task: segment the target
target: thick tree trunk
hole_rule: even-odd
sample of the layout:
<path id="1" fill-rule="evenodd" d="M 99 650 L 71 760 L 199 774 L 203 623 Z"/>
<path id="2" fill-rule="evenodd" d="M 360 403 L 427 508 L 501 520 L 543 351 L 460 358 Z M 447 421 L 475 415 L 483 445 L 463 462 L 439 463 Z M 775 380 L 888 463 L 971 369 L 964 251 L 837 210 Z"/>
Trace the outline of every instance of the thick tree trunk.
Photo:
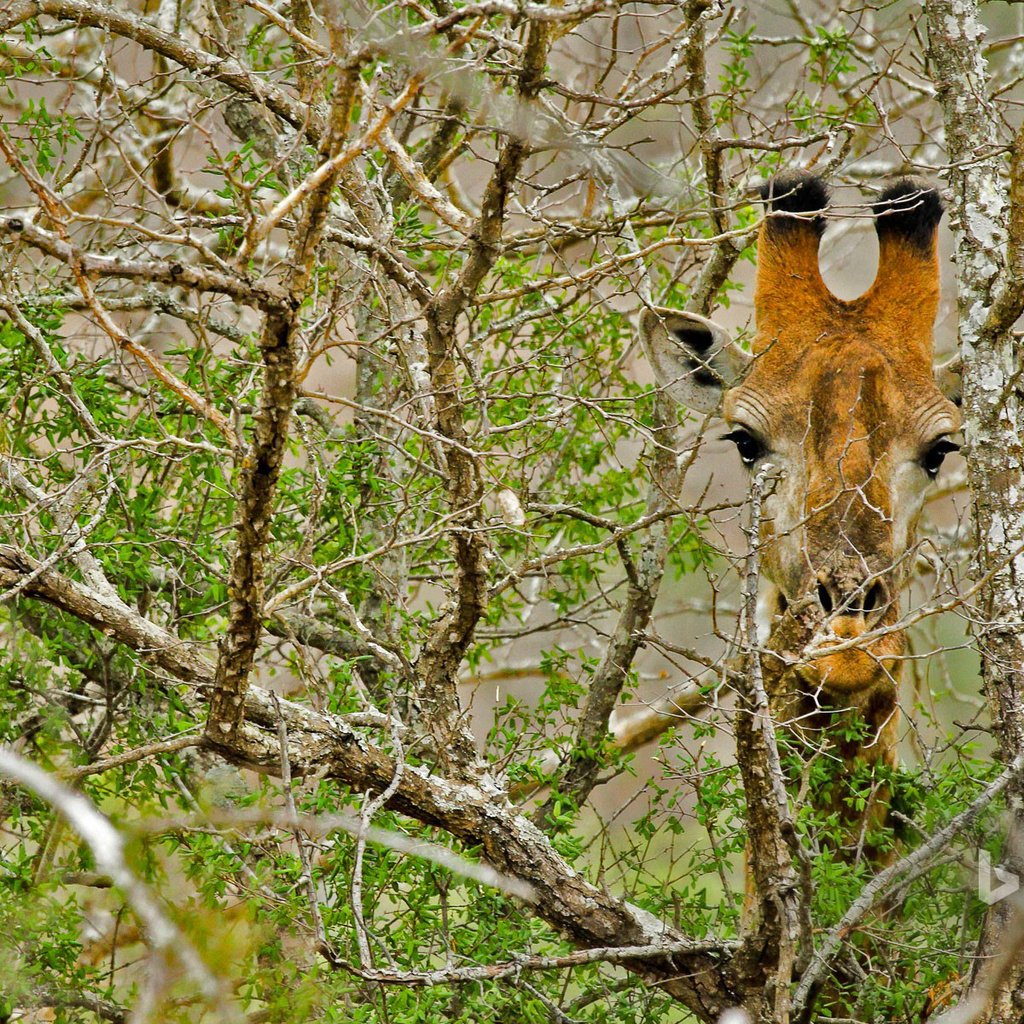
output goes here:
<path id="1" fill-rule="evenodd" d="M 974 0 L 931 0 L 927 5 L 929 54 L 944 113 L 952 201 L 951 220 L 955 232 L 963 385 L 964 432 L 977 540 L 976 579 L 982 583 L 974 628 L 1000 757 L 1007 764 L 1024 748 L 1024 535 L 1024 395 L 1019 386 L 1019 349 L 1010 330 L 1021 311 L 1021 151 L 1022 137 L 1017 135 L 1008 197 L 1003 156 L 997 147 L 978 152 L 978 139 L 999 140 L 1000 126 L 986 96 L 986 67 L 980 46 L 984 34 Z M 1013 906 L 1007 902 L 994 904 L 986 918 L 971 982 L 971 1019 L 1006 1024 L 1019 1022 L 1024 1012 L 1024 949 L 1009 959 L 999 956 L 1014 939 L 1010 929 Z M 1019 780 L 1009 789 L 1008 841 L 1003 858 L 1010 869 L 1024 878 L 1024 788 Z"/>

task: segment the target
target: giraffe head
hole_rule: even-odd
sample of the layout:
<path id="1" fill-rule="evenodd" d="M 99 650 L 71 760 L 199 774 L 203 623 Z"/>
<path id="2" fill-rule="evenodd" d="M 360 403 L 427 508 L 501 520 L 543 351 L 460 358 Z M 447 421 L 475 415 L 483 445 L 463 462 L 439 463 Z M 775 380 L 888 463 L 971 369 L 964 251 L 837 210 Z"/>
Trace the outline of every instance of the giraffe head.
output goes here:
<path id="1" fill-rule="evenodd" d="M 960 425 L 956 376 L 932 370 L 933 326 L 940 296 L 936 236 L 943 205 L 936 190 L 910 177 L 888 186 L 872 209 L 881 252 L 877 277 L 870 290 L 854 301 L 838 300 L 822 281 L 817 254 L 830 194 L 822 181 L 802 171 L 777 176 L 761 193 L 770 207 L 760 232 L 755 302 L 756 330 L 751 353 L 742 352 L 715 323 L 693 314 L 662 309 L 643 312 L 640 331 L 660 385 L 681 403 L 702 412 L 721 411 L 742 463 L 768 480 L 761 531 L 764 575 L 770 581 L 773 612 L 811 604 L 839 642 L 879 628 L 883 634 L 861 647 L 850 647 L 814 663 L 823 690 L 847 695 L 879 688 L 894 690 L 894 671 L 903 647 L 902 633 L 883 630 L 899 618 L 897 595 L 906 579 L 923 499 Z"/>

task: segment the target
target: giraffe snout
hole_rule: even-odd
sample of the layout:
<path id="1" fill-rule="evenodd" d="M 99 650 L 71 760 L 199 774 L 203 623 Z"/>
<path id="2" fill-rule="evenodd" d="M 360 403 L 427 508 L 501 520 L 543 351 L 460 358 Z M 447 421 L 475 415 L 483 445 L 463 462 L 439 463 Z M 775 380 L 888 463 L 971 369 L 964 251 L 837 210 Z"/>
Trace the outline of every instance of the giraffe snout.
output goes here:
<path id="1" fill-rule="evenodd" d="M 853 566 L 847 561 L 836 561 L 826 570 L 819 571 L 814 593 L 832 637 L 820 641 L 825 648 L 856 640 L 873 630 L 891 623 L 896 612 L 894 583 L 886 574 L 868 572 L 865 565 Z M 821 655 L 808 664 L 805 674 L 813 677 L 826 692 L 850 693 L 893 688 L 894 659 L 903 652 L 903 634 L 900 630 L 891 631 L 883 629 L 878 636 L 869 637 L 862 645 L 843 646 L 833 654 Z"/>
<path id="2" fill-rule="evenodd" d="M 818 603 L 836 634 L 844 638 L 853 638 L 873 628 L 882 620 L 891 603 L 891 590 L 884 578 L 877 576 L 870 576 L 857 580 L 851 579 L 850 573 L 835 572 L 819 574 L 816 592 Z"/>

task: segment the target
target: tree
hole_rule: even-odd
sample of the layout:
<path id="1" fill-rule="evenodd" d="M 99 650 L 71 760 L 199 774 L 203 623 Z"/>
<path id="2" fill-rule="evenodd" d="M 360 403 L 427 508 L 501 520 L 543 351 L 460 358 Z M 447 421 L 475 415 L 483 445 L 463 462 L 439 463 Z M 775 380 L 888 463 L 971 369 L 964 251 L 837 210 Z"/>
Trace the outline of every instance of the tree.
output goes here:
<path id="1" fill-rule="evenodd" d="M 1024 443 L 1015 323 L 1024 304 L 1024 137 L 1019 128 L 1021 33 L 1017 11 L 960 0 L 854 8 L 664 3 L 225 3 L 11 0 L 0 13 L 3 89 L 0 311 L 2 511 L 3 874 L 0 995 L 10 1020 L 714 1021 L 737 1006 L 761 1021 L 938 1019 L 1018 1021 L 1024 992 L 1024 936 L 1011 898 L 986 906 L 973 874 L 981 854 L 1024 876 L 1021 830 Z M 735 748 L 735 683 L 782 640 L 758 641 L 748 612 L 757 573 L 745 487 L 718 492 L 700 474 L 736 475 L 735 456 L 716 455 L 713 417 L 685 417 L 651 381 L 634 325 L 649 305 L 731 315 L 740 328 L 762 208 L 754 190 L 781 167 L 807 167 L 840 185 L 840 213 L 863 215 L 886 175 L 913 172 L 942 183 L 954 240 L 966 462 L 942 476 L 903 618 L 913 627 L 903 681 L 905 763 L 883 774 L 836 771 L 837 758 L 781 727 L 777 765 L 791 890 L 773 894 L 796 909 L 794 945 L 780 949 L 744 912 L 743 852 L 751 820 Z M 860 806 L 879 785 L 893 794 L 891 823 L 851 842 L 835 806 Z M 860 237 L 848 216 L 824 244 L 833 254 Z"/>

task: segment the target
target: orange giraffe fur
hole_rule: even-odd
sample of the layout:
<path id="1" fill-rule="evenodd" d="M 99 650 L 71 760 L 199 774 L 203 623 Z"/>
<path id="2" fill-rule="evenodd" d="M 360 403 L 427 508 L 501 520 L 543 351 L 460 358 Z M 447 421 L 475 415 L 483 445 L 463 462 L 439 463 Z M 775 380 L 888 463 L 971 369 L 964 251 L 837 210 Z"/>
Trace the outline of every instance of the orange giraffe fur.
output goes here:
<path id="1" fill-rule="evenodd" d="M 924 495 L 960 425 L 955 376 L 933 371 L 933 327 L 940 297 L 936 236 L 943 205 L 934 187 L 907 177 L 887 186 L 873 209 L 881 256 L 876 280 L 865 294 L 851 302 L 835 298 L 822 279 L 817 256 L 830 194 L 822 180 L 799 170 L 777 176 L 761 192 L 769 210 L 760 231 L 755 301 L 756 329 L 751 353 L 744 353 L 713 321 L 682 311 L 649 308 L 641 314 L 641 336 L 660 385 L 681 404 L 703 412 L 721 411 L 744 464 L 767 479 L 761 525 L 762 607 L 772 623 L 812 610 L 819 650 L 872 633 L 862 644 L 808 660 L 782 677 L 770 697 L 777 716 L 798 723 L 801 736 L 823 738 L 851 771 L 856 764 L 895 765 L 899 710 L 898 685 L 905 638 L 899 627 L 899 595 L 906 582 Z M 827 738 L 838 714 L 857 714 L 864 726 L 861 739 Z M 888 794 L 881 790 L 859 817 L 859 826 L 877 824 L 887 817 Z"/>

